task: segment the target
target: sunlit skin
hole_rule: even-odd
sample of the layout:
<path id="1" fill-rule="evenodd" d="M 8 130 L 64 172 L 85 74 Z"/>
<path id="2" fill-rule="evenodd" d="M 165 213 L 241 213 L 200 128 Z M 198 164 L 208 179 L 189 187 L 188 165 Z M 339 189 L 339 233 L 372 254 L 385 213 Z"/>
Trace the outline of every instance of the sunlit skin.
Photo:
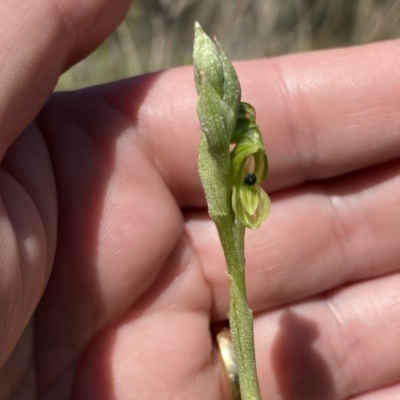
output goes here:
<path id="1" fill-rule="evenodd" d="M 200 133 L 195 108 L 197 98 L 191 68 L 176 69 L 76 92 L 51 95 L 59 73 L 95 48 L 120 22 L 130 2 L 102 0 L 80 2 L 72 0 L 4 0 L 0 7 L 0 46 L 4 62 L 0 64 L 0 151 L 2 155 L 0 178 L 1 201 L 0 216 L 0 398 L 47 399 L 129 400 L 133 399 L 229 399 L 223 367 L 208 327 L 226 319 L 228 310 L 228 281 L 217 233 L 206 212 L 204 195 L 198 178 L 196 157 Z M 383 399 L 400 398 L 400 303 L 399 299 L 400 153 L 400 42 L 393 41 L 361 47 L 312 53 L 235 64 L 243 88 L 243 100 L 253 103 L 269 159 L 269 175 L 264 187 L 273 200 L 271 214 L 258 231 L 247 233 L 247 283 L 249 304 L 255 314 L 256 355 L 263 399 Z"/>

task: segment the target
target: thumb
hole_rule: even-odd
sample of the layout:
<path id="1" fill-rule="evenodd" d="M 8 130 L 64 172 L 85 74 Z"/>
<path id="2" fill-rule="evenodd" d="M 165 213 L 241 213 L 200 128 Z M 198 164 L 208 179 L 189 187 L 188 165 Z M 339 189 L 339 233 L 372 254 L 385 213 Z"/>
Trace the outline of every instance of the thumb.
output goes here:
<path id="1" fill-rule="evenodd" d="M 49 261 L 47 255 L 55 252 L 47 250 L 48 240 L 54 248 L 56 225 L 56 199 L 50 164 L 44 144 L 36 139 L 36 147 L 28 140 L 15 142 L 19 145 L 9 148 L 24 129 L 30 138 L 36 136 L 32 122 L 53 90 L 61 72 L 95 48 L 117 25 L 124 15 L 130 2 L 126 0 L 2 0 L 0 4 L 0 148 L 1 167 L 0 172 L 0 307 L 0 366 L 4 363 L 17 342 L 35 307 L 44 287 L 43 283 Z M 22 179 L 14 179 L 14 175 Z"/>
<path id="2" fill-rule="evenodd" d="M 6 150 L 19 134 L 35 117 L 53 90 L 62 71 L 85 56 L 107 37 L 123 18 L 130 3 L 130 0 L 62 0 L 3 0 L 0 5 L 0 47 L 1 51 L 0 78 L 0 126 L 2 127 L 0 135 L 0 159 L 2 159 Z"/>

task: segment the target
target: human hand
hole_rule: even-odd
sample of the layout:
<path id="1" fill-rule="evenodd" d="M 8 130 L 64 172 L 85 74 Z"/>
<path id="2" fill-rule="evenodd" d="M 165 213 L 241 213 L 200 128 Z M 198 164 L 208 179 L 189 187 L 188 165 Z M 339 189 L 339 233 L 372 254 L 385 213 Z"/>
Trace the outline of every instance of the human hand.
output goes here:
<path id="1" fill-rule="evenodd" d="M 12 352 L 0 375 L 0 398 L 8 398 L 17 391 L 23 398 L 70 399 L 229 399 L 223 367 L 208 327 L 225 319 L 228 311 L 228 282 L 217 233 L 208 217 L 197 173 L 196 157 L 199 134 L 191 69 L 173 70 L 77 92 L 54 94 L 36 119 L 7 152 L 2 164 L 2 242 L 1 318 L 2 364 Z M 261 229 L 247 234 L 247 279 L 249 303 L 255 314 L 256 349 L 262 395 L 266 399 L 305 399 L 386 398 L 400 390 L 398 386 L 398 263 L 400 253 L 396 233 L 400 215 L 399 113 L 400 87 L 396 41 L 361 47 L 236 64 L 243 89 L 243 100 L 254 104 L 271 165 L 266 188 L 273 200 L 271 215 Z M 32 93 L 28 77 L 21 82 L 20 93 L 30 93 L 22 107 L 12 96 L 5 98 L 9 112 L 0 115 L 8 128 L 1 144 L 4 151 L 39 109 L 54 82 L 55 66 L 38 78 Z M 47 65 L 47 57 L 37 58 L 37 72 Z M 82 37 L 80 54 L 90 47 Z M 94 43 L 105 33 L 102 29 L 90 42 Z M 55 252 L 56 222 L 58 226 L 57 248 Z M 45 288 L 40 304 L 35 306 Z"/>

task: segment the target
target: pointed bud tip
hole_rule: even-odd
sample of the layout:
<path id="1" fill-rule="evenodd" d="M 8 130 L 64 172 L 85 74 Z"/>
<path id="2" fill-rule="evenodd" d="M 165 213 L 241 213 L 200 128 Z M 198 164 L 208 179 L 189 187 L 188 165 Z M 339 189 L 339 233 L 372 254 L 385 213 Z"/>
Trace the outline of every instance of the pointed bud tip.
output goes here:
<path id="1" fill-rule="evenodd" d="M 202 27 L 198 21 L 195 21 L 194 26 L 195 33 L 204 33 L 204 31 Z"/>

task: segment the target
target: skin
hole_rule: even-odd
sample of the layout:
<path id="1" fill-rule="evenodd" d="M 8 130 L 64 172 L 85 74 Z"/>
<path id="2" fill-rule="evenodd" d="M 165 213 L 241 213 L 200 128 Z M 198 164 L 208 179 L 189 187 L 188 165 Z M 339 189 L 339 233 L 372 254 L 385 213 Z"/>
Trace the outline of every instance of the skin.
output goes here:
<path id="1" fill-rule="evenodd" d="M 223 367 L 208 327 L 226 319 L 228 308 L 228 283 L 216 230 L 208 218 L 197 173 L 196 159 L 199 131 L 195 108 L 196 97 L 191 68 L 176 69 L 76 92 L 50 95 L 60 73 L 96 47 L 121 21 L 130 1 L 10 0 L 0 3 L 0 46 L 3 55 L 0 67 L 0 150 L 2 159 L 0 175 L 0 399 L 95 399 L 100 400 L 147 399 L 229 399 Z M 400 41 L 391 41 L 362 47 L 319 52 L 235 64 L 243 87 L 243 100 L 253 103 L 269 157 L 270 173 L 265 186 L 273 201 L 271 215 L 259 231 L 247 233 L 247 280 L 249 303 L 255 314 L 256 352 L 263 398 L 269 400 L 328 399 L 386 400 L 400 397 L 399 285 L 400 165 Z"/>

